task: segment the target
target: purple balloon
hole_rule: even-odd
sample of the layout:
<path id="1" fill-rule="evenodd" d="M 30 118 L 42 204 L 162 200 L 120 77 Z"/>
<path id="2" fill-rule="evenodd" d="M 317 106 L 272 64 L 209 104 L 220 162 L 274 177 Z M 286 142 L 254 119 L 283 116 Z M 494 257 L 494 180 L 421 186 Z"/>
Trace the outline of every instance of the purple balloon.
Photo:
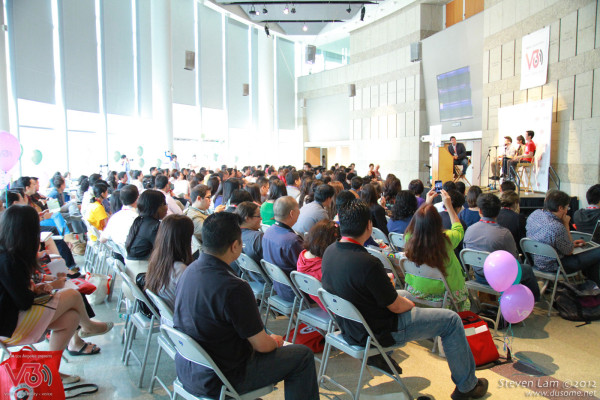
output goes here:
<path id="1" fill-rule="evenodd" d="M 513 255 L 506 251 L 502 250 L 497 250 L 499 251 L 492 252 L 486 259 L 484 263 L 484 275 L 489 285 L 495 290 L 499 292 L 502 292 L 508 289 L 516 280 L 518 273 L 518 266 L 517 261 Z"/>
<path id="2" fill-rule="evenodd" d="M 505 320 L 510 323 L 517 323 L 522 321 L 528 317 L 532 311 L 534 306 L 534 297 L 530 289 L 520 283 L 516 285 L 512 286 L 503 293 L 500 299 L 500 305 L 502 314 Z"/>
<path id="3" fill-rule="evenodd" d="M 21 154 L 21 148 L 18 139 L 14 136 L 9 133 L 4 131 L 0 131 L 0 169 L 6 172 L 10 170 L 17 162 Z"/>

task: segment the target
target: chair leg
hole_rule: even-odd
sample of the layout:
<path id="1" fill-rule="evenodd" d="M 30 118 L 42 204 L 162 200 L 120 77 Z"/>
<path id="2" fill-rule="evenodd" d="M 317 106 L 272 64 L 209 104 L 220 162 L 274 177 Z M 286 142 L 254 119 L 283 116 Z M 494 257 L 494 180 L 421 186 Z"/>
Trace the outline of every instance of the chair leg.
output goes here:
<path id="1" fill-rule="evenodd" d="M 157 372 L 160 359 L 162 351 L 162 348 L 159 344 L 157 354 L 155 361 L 155 365 L 154 365 L 151 377 L 150 385 L 149 389 L 149 393 L 153 394 L 153 391 L 154 383 L 157 377 Z"/>
<path id="2" fill-rule="evenodd" d="M 125 366 L 126 365 L 127 366 L 132 345 L 135 330 L 137 329 L 134 323 L 130 321 L 130 325 L 127 333 L 126 342 L 122 356 L 122 360 Z"/>
<path id="3" fill-rule="evenodd" d="M 552 308 L 555 297 L 555 296 L 557 289 L 558 280 L 557 279 L 554 283 L 553 289 L 549 305 L 548 312 L 548 317 L 552 316 L 551 315 Z"/>
<path id="4" fill-rule="evenodd" d="M 361 390 L 363 385 L 362 384 L 363 377 L 368 357 L 368 351 L 370 348 L 370 338 L 368 339 L 367 340 L 367 345 L 365 349 L 361 365 L 357 387 L 354 397 L 355 400 L 359 400 Z"/>
<path id="5" fill-rule="evenodd" d="M 144 352 L 141 368 L 140 377 L 138 383 L 138 388 L 142 388 L 143 379 L 145 372 L 151 340 L 153 334 L 152 329 L 154 325 L 154 318 L 152 318 L 151 321 L 150 326 L 147 337 Z"/>
<path id="6" fill-rule="evenodd" d="M 294 314 L 296 309 L 297 299 L 295 298 L 293 303 L 291 313 L 290 313 L 288 325 L 285 337 L 286 342 L 287 341 L 289 341 L 289 334 L 291 330 L 292 322 L 293 324 Z M 297 323 L 296 326 L 297 328 Z"/>

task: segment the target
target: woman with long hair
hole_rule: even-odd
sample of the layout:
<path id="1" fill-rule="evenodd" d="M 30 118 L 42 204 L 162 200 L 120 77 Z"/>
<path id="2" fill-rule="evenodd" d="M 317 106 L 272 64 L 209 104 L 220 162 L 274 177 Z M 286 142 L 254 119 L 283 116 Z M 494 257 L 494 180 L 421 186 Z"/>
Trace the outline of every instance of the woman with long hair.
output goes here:
<path id="1" fill-rule="evenodd" d="M 442 220 L 438 212 L 431 203 L 437 195 L 434 189 L 428 193 L 426 203 L 417 210 L 406 230 L 405 237 L 406 244 L 404 249 L 407 259 L 418 265 L 424 264 L 439 270 L 444 276 L 457 303 L 458 311 L 467 311 L 470 307 L 463 270 L 460 263 L 456 257 L 454 250 L 464 237 L 464 229 L 452 205 L 450 195 L 443 189 L 441 193 L 443 201 L 449 214 L 452 225 L 450 230 L 443 230 Z M 442 282 L 406 274 L 406 290 L 417 298 L 433 301 L 442 301 L 445 293 L 445 288 Z M 452 302 L 448 301 L 447 308 L 453 308 Z"/>
<path id="2" fill-rule="evenodd" d="M 300 193 L 298 203 L 299 201 L 299 206 L 301 209 L 305 202 L 305 200 L 309 193 L 312 186 L 313 178 L 309 175 L 305 175 L 302 179 L 300 189 Z"/>
<path id="3" fill-rule="evenodd" d="M 272 225 L 275 223 L 273 206 L 275 201 L 279 198 L 287 195 L 287 191 L 286 186 L 284 182 L 278 179 L 274 179 L 271 183 L 269 189 L 269 193 L 266 201 L 261 205 L 260 212 L 262 219 L 262 224 L 268 225 Z"/>
<path id="4" fill-rule="evenodd" d="M 146 275 L 145 287 L 161 297 L 173 310 L 175 302 L 175 291 L 177 283 L 183 272 L 193 260 L 191 249 L 191 241 L 194 230 L 194 226 L 192 221 L 188 216 L 174 214 L 166 217 L 161 223 L 156 236 L 156 244 L 151 254 L 148 266 L 148 271 Z"/>
<path id="5" fill-rule="evenodd" d="M 137 207 L 139 215 L 133 222 L 126 240 L 127 259 L 132 260 L 147 260 L 153 249 L 160 222 L 166 215 L 168 207 L 166 203 L 164 194 L 156 190 L 148 189 L 141 194 L 138 200 Z"/>
<path id="6" fill-rule="evenodd" d="M 255 183 L 248 183 L 245 188 L 246 191 L 249 192 L 252 197 L 254 203 L 258 205 L 259 206 L 262 204 L 261 199 L 261 188 L 259 184 Z"/>
<path id="7" fill-rule="evenodd" d="M 15 205 L 6 210 L 0 219 L 0 316 L 0 340 L 8 346 L 37 343 L 47 330 L 51 331 L 49 349 L 53 351 L 64 350 L 75 333 L 78 326 L 81 326 L 80 337 L 90 337 L 106 333 L 113 327 L 112 323 L 92 321 L 88 316 L 80 293 L 72 289 L 63 289 L 65 278 L 61 277 L 51 282 L 34 283 L 32 279 L 38 267 L 38 251 L 40 243 L 40 231 L 38 214 L 32 207 Z"/>
<path id="8" fill-rule="evenodd" d="M 321 268 L 323 255 L 328 246 L 340 239 L 339 227 L 335 222 L 328 220 L 321 220 L 312 227 L 304 239 L 304 250 L 300 253 L 297 264 L 297 270 L 313 277 L 320 281 L 322 280 L 322 270 Z M 310 296 L 324 311 L 325 308 L 318 298 L 314 296 Z"/>
<path id="9" fill-rule="evenodd" d="M 401 181 L 393 174 L 388 174 L 385 181 L 383 185 L 383 196 L 385 200 L 385 204 L 387 209 L 392 209 L 397 194 L 402 190 Z"/>
<path id="10" fill-rule="evenodd" d="M 375 185 L 379 184 L 364 184 L 360 192 L 360 196 L 361 200 L 367 203 L 371 211 L 371 217 L 374 227 L 380 229 L 386 236 L 388 235 L 387 222 L 385 210 L 378 202 L 379 197 Z"/>
<path id="11" fill-rule="evenodd" d="M 394 232 L 404 234 L 418 207 L 417 199 L 412 191 L 408 190 L 404 190 L 399 192 L 396 196 L 392 210 L 392 215 L 390 220 L 388 221 L 387 226 L 389 232 Z"/>
<path id="12" fill-rule="evenodd" d="M 108 185 L 103 182 L 95 182 L 93 189 L 93 195 L 90 200 L 90 204 L 87 209 L 86 216 L 86 220 L 93 226 L 100 231 L 103 231 L 108 220 L 108 215 L 103 205 L 104 200 L 108 198 Z M 92 233 L 91 238 L 94 241 L 98 239 Z"/>

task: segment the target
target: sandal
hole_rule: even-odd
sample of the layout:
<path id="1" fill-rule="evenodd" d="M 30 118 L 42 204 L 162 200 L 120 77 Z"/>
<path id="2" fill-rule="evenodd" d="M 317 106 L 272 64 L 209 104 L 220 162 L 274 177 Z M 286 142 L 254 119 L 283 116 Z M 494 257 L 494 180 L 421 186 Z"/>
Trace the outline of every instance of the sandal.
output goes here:
<path id="1" fill-rule="evenodd" d="M 100 332 L 94 333 L 82 331 L 84 330 L 82 328 L 79 333 L 80 338 L 87 338 L 100 335 L 103 335 L 107 333 L 112 329 L 114 325 L 113 322 L 106 322 L 106 329 Z"/>
<path id="2" fill-rule="evenodd" d="M 98 390 L 98 386 L 95 384 L 87 383 L 83 384 L 77 385 L 70 387 L 64 389 L 65 393 L 65 399 L 69 399 L 77 397 L 81 395 L 96 393 Z"/>
<path id="3" fill-rule="evenodd" d="M 100 348 L 95 345 L 88 342 L 84 342 L 84 344 L 78 351 L 66 349 L 69 355 L 74 356 L 81 356 L 94 355 L 99 353 L 100 352 Z M 92 350 L 90 352 L 86 352 L 86 349 L 90 346 L 92 346 Z"/>
<path id="4" fill-rule="evenodd" d="M 65 374 L 61 373 L 60 376 L 62 382 L 64 386 L 65 385 L 76 383 L 80 381 L 80 377 L 77 375 L 73 375 Z"/>

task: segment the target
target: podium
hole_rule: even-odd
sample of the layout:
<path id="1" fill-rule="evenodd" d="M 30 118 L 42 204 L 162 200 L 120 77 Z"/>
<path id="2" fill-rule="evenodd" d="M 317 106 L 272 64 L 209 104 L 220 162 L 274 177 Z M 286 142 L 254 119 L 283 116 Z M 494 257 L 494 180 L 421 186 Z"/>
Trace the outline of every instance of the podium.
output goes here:
<path id="1" fill-rule="evenodd" d="M 452 156 L 449 152 L 447 146 L 435 148 L 432 152 L 432 176 L 435 183 L 436 180 L 440 180 L 443 182 L 452 181 L 454 177 L 454 160 Z"/>

